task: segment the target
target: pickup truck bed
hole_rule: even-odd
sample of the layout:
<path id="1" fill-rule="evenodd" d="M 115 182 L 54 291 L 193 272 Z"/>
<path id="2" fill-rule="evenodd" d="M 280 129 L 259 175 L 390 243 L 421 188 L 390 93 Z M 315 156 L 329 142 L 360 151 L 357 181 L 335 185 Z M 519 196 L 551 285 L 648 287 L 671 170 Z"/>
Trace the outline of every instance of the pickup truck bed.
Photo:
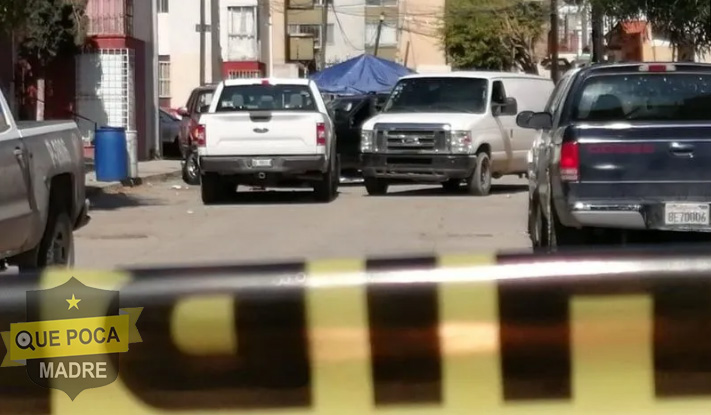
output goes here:
<path id="1" fill-rule="evenodd" d="M 0 261 L 19 266 L 21 271 L 40 268 L 47 266 L 72 266 L 74 258 L 73 231 L 88 223 L 88 202 L 85 197 L 83 145 L 77 126 L 73 121 L 14 122 L 5 100 L 0 94 L 0 178 Z"/>

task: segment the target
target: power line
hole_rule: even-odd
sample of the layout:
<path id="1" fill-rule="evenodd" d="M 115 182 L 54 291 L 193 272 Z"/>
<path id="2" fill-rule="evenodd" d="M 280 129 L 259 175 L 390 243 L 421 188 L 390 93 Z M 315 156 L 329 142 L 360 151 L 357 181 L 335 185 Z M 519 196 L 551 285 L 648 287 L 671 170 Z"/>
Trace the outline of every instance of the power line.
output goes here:
<path id="1" fill-rule="evenodd" d="M 338 13 L 332 5 L 332 7 L 335 18 L 339 31 L 345 42 L 348 46 L 355 50 L 359 51 L 363 51 L 364 49 L 356 47 L 350 40 L 343 27 L 339 17 L 339 11 Z"/>

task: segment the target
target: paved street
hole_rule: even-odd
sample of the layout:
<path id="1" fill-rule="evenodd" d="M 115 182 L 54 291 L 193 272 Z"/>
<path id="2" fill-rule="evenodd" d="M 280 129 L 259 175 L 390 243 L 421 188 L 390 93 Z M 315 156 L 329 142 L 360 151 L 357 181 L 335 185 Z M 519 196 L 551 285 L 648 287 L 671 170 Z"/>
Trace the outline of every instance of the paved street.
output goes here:
<path id="1" fill-rule="evenodd" d="M 461 252 L 529 249 L 525 232 L 526 206 L 525 181 L 516 177 L 496 181 L 492 196 L 481 198 L 463 194 L 445 195 L 439 187 L 423 186 L 393 187 L 386 197 L 368 197 L 361 185 L 342 186 L 339 198 L 331 204 L 312 204 L 309 191 L 281 191 L 259 192 L 241 188 L 230 205 L 204 207 L 200 201 L 199 188 L 186 186 L 180 181 L 160 182 L 100 195 L 93 199 L 92 222 L 76 234 L 77 267 L 108 268 L 131 265 L 190 264 L 334 257 L 353 257 L 442 252 L 452 253 Z"/>

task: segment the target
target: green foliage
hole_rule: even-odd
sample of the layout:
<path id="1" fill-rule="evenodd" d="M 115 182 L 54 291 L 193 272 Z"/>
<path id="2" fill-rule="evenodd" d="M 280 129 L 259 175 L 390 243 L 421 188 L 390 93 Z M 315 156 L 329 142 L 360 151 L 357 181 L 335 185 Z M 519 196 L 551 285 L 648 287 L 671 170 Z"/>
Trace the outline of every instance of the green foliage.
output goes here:
<path id="1" fill-rule="evenodd" d="M 19 27 L 23 22 L 25 14 L 25 2 L 22 0 L 0 0 L 0 31 L 5 34 L 9 34 Z"/>
<path id="2" fill-rule="evenodd" d="M 61 53 L 73 53 L 78 45 L 83 44 L 85 35 L 84 12 L 87 0 L 0 0 L 0 27 L 7 33 L 13 32 L 20 47 L 20 55 L 34 63 L 41 68 L 45 66 Z"/>
<path id="3" fill-rule="evenodd" d="M 83 40 L 81 33 L 81 26 L 77 18 L 76 4 L 63 0 L 26 0 L 26 15 L 21 46 L 21 54 L 39 64 L 40 67 L 44 67 L 60 53 L 72 53 Z"/>
<path id="4" fill-rule="evenodd" d="M 711 45 L 711 2 L 706 0 L 591 0 L 605 10 L 606 15 L 619 19 L 638 19 L 643 15 L 650 22 L 655 33 L 665 36 L 671 42 L 677 46 L 690 48 L 699 51 L 708 50 Z"/>
<path id="5" fill-rule="evenodd" d="M 527 72 L 536 73 L 537 69 L 534 53 L 535 43 L 543 36 L 545 21 L 545 12 L 540 2 L 523 2 L 519 0 L 452 0 L 447 2 L 442 30 L 445 50 L 452 63 L 452 67 L 498 70 L 508 70 L 514 67 L 518 67 Z"/>

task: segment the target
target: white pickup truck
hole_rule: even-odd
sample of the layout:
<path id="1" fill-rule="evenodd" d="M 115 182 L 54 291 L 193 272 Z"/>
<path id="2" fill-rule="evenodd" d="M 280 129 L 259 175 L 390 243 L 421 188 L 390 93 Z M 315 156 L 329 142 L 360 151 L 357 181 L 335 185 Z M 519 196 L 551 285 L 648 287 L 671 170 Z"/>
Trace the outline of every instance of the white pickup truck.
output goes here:
<path id="1" fill-rule="evenodd" d="M 241 185 L 261 187 L 299 187 L 305 185 L 313 187 L 316 200 L 327 203 L 336 197 L 339 181 L 339 167 L 333 126 L 321 95 L 313 81 L 306 79 L 236 79 L 223 81 L 218 85 L 208 111 L 200 115 L 195 133 L 201 176 L 201 195 L 204 204 L 212 204 L 224 201 Z"/>
<path id="2" fill-rule="evenodd" d="M 49 266 L 72 266 L 74 261 L 73 231 L 88 223 L 88 202 L 85 198 L 85 173 L 82 141 L 76 123 L 72 121 L 15 122 L 3 95 L 0 92 L 0 271 L 7 265 L 18 266 L 21 271 L 40 269 Z"/>

